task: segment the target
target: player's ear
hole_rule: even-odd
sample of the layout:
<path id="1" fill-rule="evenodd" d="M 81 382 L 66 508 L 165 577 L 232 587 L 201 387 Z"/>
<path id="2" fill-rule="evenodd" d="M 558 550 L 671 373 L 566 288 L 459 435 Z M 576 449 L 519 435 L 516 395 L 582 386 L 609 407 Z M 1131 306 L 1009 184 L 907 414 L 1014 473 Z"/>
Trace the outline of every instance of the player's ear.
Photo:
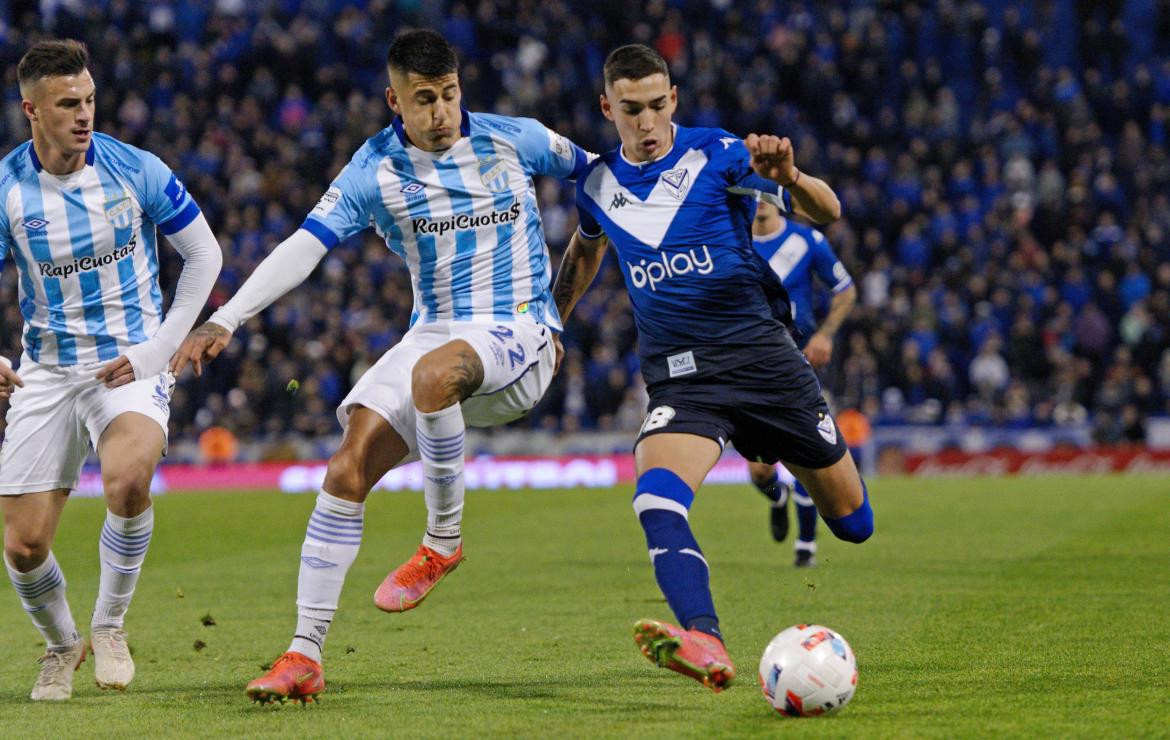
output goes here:
<path id="1" fill-rule="evenodd" d="M 38 116 L 35 104 L 31 101 L 25 98 L 22 102 L 22 110 L 30 122 L 38 120 Z"/>
<path id="2" fill-rule="evenodd" d="M 672 114 L 676 111 L 677 107 L 678 99 L 678 90 L 677 85 L 672 85 L 670 91 L 670 113 Z"/>
<path id="3" fill-rule="evenodd" d="M 600 96 L 599 101 L 601 110 L 605 118 L 610 121 L 614 121 L 614 118 L 611 105 L 606 95 L 603 92 Z"/>
<path id="4" fill-rule="evenodd" d="M 392 86 L 388 86 L 385 90 L 385 94 L 387 105 L 394 113 L 399 114 L 400 110 L 397 93 Z"/>

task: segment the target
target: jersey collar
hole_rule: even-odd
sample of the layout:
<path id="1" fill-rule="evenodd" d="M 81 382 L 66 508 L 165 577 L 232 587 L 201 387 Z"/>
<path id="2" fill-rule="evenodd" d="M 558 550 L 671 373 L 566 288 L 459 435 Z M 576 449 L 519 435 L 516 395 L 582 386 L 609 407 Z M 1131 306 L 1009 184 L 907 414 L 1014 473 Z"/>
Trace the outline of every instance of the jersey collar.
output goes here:
<path id="1" fill-rule="evenodd" d="M 30 139 L 29 146 L 29 152 L 30 160 L 36 172 L 41 172 L 43 167 L 35 151 L 35 147 Z M 95 160 L 95 144 L 91 133 L 91 142 L 90 146 L 87 150 L 85 159 L 86 165 L 93 165 Z"/>
<path id="2" fill-rule="evenodd" d="M 787 220 L 784 217 L 780 217 L 781 226 L 774 231 L 767 234 L 759 235 L 753 235 L 753 240 L 757 242 L 767 242 L 777 238 L 783 234 L 787 230 L 788 226 Z"/>
<path id="3" fill-rule="evenodd" d="M 393 129 L 403 147 L 413 146 L 405 132 L 402 122 L 401 116 L 395 116 L 392 122 Z M 461 119 L 460 128 L 461 136 L 466 137 L 470 135 L 470 114 L 468 110 L 461 107 Z"/>

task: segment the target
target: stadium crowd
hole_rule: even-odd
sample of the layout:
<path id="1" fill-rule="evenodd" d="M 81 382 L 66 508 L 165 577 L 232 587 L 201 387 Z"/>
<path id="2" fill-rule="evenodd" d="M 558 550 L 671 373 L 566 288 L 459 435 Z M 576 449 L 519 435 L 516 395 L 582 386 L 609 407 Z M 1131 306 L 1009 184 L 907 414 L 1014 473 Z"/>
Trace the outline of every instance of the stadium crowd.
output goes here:
<path id="1" fill-rule="evenodd" d="M 466 108 L 536 117 L 593 152 L 616 144 L 597 107 L 602 60 L 609 49 L 632 40 L 652 44 L 669 61 L 680 98 L 678 123 L 789 135 L 798 144 L 798 165 L 827 179 L 841 196 L 845 215 L 826 234 L 860 286 L 860 304 L 839 335 L 826 383 L 840 407 L 861 407 L 876 424 L 903 422 L 1020 426 L 1090 424 L 1100 442 L 1141 441 L 1146 417 L 1170 412 L 1170 4 L 1153 0 L 1102 2 L 781 2 L 777 0 L 654 0 L 644 3 L 550 0 L 376 0 L 0 1 L 5 103 L 0 139 L 5 151 L 29 137 L 15 80 L 16 62 L 31 39 L 44 35 L 73 36 L 89 43 L 99 95 L 97 129 L 156 152 L 183 177 L 221 239 L 226 266 L 211 304 L 224 303 L 265 253 L 292 232 L 361 142 L 391 120 L 383 98 L 385 50 L 395 30 L 406 25 L 435 26 L 460 49 Z M 402 335 L 412 307 L 406 266 L 369 230 L 334 250 L 308 282 L 250 323 L 201 380 L 183 379 L 172 404 L 172 438 L 191 438 L 211 425 L 224 425 L 246 440 L 336 435 L 334 409 L 358 375 Z M 584 300 L 565 336 L 566 361 L 546 400 L 521 424 L 555 430 L 636 428 L 645 410 L 633 352 L 634 328 L 618 270 L 611 264 Z M 554 266 L 577 223 L 570 185 L 542 180 L 539 190 Z M 18 356 L 21 324 L 14 269 L 0 281 L 0 351 Z M 164 249 L 163 285 L 173 287 L 180 264 Z"/>

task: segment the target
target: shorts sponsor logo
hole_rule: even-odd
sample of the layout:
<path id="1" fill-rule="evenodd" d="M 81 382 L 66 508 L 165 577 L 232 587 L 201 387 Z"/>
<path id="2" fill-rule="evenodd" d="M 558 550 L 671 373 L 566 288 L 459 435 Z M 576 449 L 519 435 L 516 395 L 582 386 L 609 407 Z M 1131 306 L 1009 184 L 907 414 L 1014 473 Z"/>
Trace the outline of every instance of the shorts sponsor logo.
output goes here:
<path id="1" fill-rule="evenodd" d="M 517 222 L 521 212 L 521 203 L 516 199 L 507 209 L 493 211 L 489 214 L 476 215 L 472 214 L 457 214 L 441 219 L 432 219 L 423 217 L 411 219 L 413 231 L 416 235 L 420 234 L 441 236 L 453 231 L 462 231 L 495 226 Z"/>
<path id="2" fill-rule="evenodd" d="M 673 277 L 694 272 L 703 275 L 710 274 L 714 270 L 713 260 L 708 248 L 705 244 L 700 250 L 694 248 L 672 254 L 660 253 L 659 258 L 653 261 L 641 260 L 637 265 L 627 262 L 631 281 L 635 288 L 648 288 L 655 293 L 658 284 Z"/>
<path id="3" fill-rule="evenodd" d="M 821 437 L 827 441 L 830 445 L 835 445 L 837 441 L 837 437 L 836 428 L 831 417 L 827 415 L 823 415 L 817 426 L 817 430 Z"/>
<path id="4" fill-rule="evenodd" d="M 104 267 L 115 263 L 133 255 L 136 249 L 136 238 L 132 238 L 128 244 L 104 255 L 98 256 L 85 256 L 64 265 L 58 265 L 52 262 L 37 262 L 40 277 L 51 277 L 65 279 L 75 275 Z"/>
<path id="5" fill-rule="evenodd" d="M 687 351 L 687 352 L 667 357 L 670 378 L 688 375 L 697 372 L 693 351 Z"/>

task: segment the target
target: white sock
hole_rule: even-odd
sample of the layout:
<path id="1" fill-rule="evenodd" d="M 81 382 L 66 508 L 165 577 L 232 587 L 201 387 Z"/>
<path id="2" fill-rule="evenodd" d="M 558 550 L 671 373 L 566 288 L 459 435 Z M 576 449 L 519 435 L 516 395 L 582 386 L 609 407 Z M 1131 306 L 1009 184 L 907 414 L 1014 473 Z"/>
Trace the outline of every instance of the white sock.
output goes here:
<path id="1" fill-rule="evenodd" d="M 74 645 L 80 639 L 65 596 L 66 582 L 51 551 L 46 561 L 27 573 L 18 572 L 5 556 L 4 558 L 10 579 L 21 601 L 23 608 L 30 616 L 35 626 L 45 640 L 48 649 L 52 651 L 64 650 Z"/>
<path id="2" fill-rule="evenodd" d="M 461 521 L 464 499 L 464 443 L 465 425 L 460 404 L 456 404 L 436 412 L 423 412 L 416 409 L 416 429 L 418 445 L 424 469 L 424 496 L 428 511 L 427 529 L 422 544 L 446 556 L 454 555 L 461 542 Z"/>
<path id="3" fill-rule="evenodd" d="M 814 541 L 805 541 L 798 539 L 794 543 L 794 550 L 798 551 L 802 550 L 816 553 L 817 549 L 817 543 Z"/>
<path id="4" fill-rule="evenodd" d="M 297 596 L 298 617 L 296 631 L 289 650 L 300 653 L 321 663 L 323 646 L 329 627 L 337 608 L 346 573 L 356 559 L 362 537 L 364 505 L 335 497 L 321 489 L 310 517 L 302 547 Z"/>
<path id="5" fill-rule="evenodd" d="M 154 518 L 152 506 L 135 517 L 123 518 L 108 511 L 99 542 L 100 574 L 99 591 L 92 618 L 92 627 L 122 627 L 152 536 Z"/>

